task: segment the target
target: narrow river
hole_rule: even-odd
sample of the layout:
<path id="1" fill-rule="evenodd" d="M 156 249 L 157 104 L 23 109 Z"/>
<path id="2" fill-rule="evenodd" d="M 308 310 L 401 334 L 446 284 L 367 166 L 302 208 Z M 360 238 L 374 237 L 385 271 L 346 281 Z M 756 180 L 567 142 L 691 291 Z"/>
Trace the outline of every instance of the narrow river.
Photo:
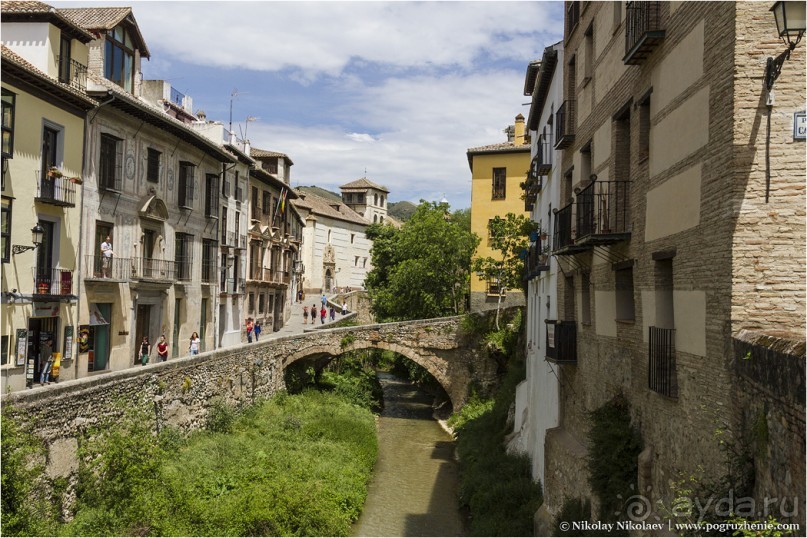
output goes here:
<path id="1" fill-rule="evenodd" d="M 432 418 L 431 397 L 405 380 L 380 371 L 379 378 L 383 388 L 385 408 L 378 420 L 379 453 L 365 506 L 360 518 L 353 527 L 353 536 L 465 536 L 464 523 L 458 507 L 458 471 L 454 456 L 454 443 L 450 435 Z"/>

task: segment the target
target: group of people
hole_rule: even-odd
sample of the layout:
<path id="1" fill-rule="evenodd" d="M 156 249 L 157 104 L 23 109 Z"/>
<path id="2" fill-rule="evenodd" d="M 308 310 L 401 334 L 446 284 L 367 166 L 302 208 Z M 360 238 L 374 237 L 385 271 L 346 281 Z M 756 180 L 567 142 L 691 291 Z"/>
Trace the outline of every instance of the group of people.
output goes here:
<path id="1" fill-rule="evenodd" d="M 317 313 L 320 316 L 321 324 L 325 324 L 326 317 L 330 316 L 330 321 L 334 321 L 336 316 L 336 311 L 334 306 L 332 304 L 328 309 L 328 303 L 327 298 L 323 293 L 321 300 L 321 306 L 318 310 L 317 304 L 313 304 L 310 308 L 307 306 L 303 306 L 304 324 L 308 323 L 309 314 L 310 316 L 312 325 L 316 323 Z M 347 312 L 347 303 L 343 302 L 341 314 L 346 316 Z"/>
<path id="2" fill-rule="evenodd" d="M 248 343 L 252 343 L 253 334 L 256 342 L 259 342 L 259 337 L 262 331 L 262 327 L 260 321 L 257 321 L 250 317 L 251 318 L 247 318 L 246 328 L 247 338 Z"/>
<path id="3" fill-rule="evenodd" d="M 145 366 L 149 361 L 151 355 L 152 347 L 149 341 L 148 336 L 144 336 L 140 346 L 139 356 L 140 356 L 141 365 Z M 157 351 L 157 356 L 158 362 L 164 362 L 168 360 L 168 346 L 165 335 L 161 335 L 156 347 Z M 188 350 L 189 355 L 195 355 L 199 354 L 201 347 L 201 341 L 198 333 L 194 331 L 190 339 Z"/>

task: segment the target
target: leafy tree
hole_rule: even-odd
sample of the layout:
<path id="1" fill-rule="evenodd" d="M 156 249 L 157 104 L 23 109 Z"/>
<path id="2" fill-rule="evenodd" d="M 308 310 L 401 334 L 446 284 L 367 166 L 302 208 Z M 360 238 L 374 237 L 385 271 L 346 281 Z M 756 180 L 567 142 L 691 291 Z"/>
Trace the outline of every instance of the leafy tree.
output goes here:
<path id="1" fill-rule="evenodd" d="M 497 216 L 488 222 L 488 232 L 492 249 L 499 252 L 499 259 L 490 256 L 474 258 L 472 264 L 472 269 L 480 278 L 498 280 L 500 293 L 504 293 L 506 289 L 523 289 L 522 278 L 524 271 L 524 262 L 521 255 L 529 246 L 529 237 L 530 233 L 539 229 L 539 225 L 525 216 L 508 213 L 504 218 Z M 497 308 L 496 327 L 498 328 L 499 307 L 501 302 L 501 294 Z"/>
<path id="2" fill-rule="evenodd" d="M 470 261 L 479 239 L 463 225 L 461 219 L 452 219 L 448 204 L 422 201 L 412 216 L 399 230 L 387 225 L 373 225 L 368 228 L 367 235 L 372 241 L 373 269 L 364 280 L 372 299 L 374 312 L 379 319 L 387 321 L 430 318 L 462 313 L 465 308 L 470 271 Z"/>

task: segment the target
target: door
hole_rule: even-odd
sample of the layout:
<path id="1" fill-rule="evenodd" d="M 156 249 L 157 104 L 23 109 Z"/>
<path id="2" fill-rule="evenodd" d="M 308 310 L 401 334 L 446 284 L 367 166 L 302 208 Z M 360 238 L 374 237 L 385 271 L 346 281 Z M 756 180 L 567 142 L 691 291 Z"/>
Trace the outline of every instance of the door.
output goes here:
<path id="1" fill-rule="evenodd" d="M 155 240 L 155 235 L 153 230 L 143 230 L 142 260 L 143 268 L 143 276 L 149 278 L 154 278 L 155 269 L 152 256 L 153 256 L 153 252 Z"/>
<path id="2" fill-rule="evenodd" d="M 112 312 L 112 303 L 97 303 L 96 305 L 102 317 L 106 322 L 106 324 L 93 326 L 93 359 L 91 371 L 107 370 L 110 350 L 110 325 L 112 321 L 111 310 Z"/>
<path id="3" fill-rule="evenodd" d="M 36 286 L 35 293 L 54 293 L 51 289 L 54 276 L 52 271 L 53 265 L 54 233 L 54 223 L 47 221 L 40 221 L 39 224 L 42 228 L 44 232 L 42 242 L 36 251 L 37 260 L 36 273 Z"/>
<path id="4" fill-rule="evenodd" d="M 95 250 L 93 256 L 93 275 L 96 279 L 102 276 L 102 254 L 100 248 L 101 244 L 106 241 L 108 236 L 112 245 L 112 251 L 115 252 L 115 243 L 113 235 L 113 224 L 98 221 L 96 223 L 95 242 L 93 248 L 99 250 Z M 115 275 L 110 266 L 110 276 L 114 276 L 119 277 L 119 275 Z"/>
<path id="5" fill-rule="evenodd" d="M 57 167 L 57 147 L 58 131 L 46 126 L 43 131 L 41 171 L 40 174 L 41 197 L 48 199 L 54 199 L 54 193 L 55 179 L 49 176 L 48 172 L 51 167 Z"/>
<path id="6" fill-rule="evenodd" d="M 136 365 L 139 360 L 140 346 L 144 336 L 148 336 L 150 344 L 154 338 L 148 332 L 150 325 L 150 317 L 152 305 L 137 305 L 136 332 L 134 346 L 134 360 Z"/>

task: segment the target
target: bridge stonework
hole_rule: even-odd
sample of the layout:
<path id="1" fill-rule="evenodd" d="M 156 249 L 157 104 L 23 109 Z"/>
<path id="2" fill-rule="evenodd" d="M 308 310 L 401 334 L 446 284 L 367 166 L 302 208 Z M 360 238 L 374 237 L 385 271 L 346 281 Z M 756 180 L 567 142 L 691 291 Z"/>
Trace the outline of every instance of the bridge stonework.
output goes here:
<path id="1" fill-rule="evenodd" d="M 360 326 L 311 331 L 304 334 L 226 348 L 140 367 L 73 380 L 3 396 L 3 405 L 11 405 L 12 415 L 48 446 L 47 469 L 51 477 L 69 476 L 77 470 L 76 452 L 78 439 L 88 428 L 120 415 L 127 406 L 148 406 L 153 412 L 155 429 L 167 424 L 187 431 L 202 428 L 212 403 L 220 399 L 230 405 L 249 404 L 285 388 L 283 372 L 287 366 L 299 360 L 322 358 L 360 349 L 379 348 L 402 354 L 424 367 L 441 383 L 456 409 L 465 402 L 471 382 L 477 383 L 483 390 L 493 385 L 496 379 L 496 365 L 485 353 L 474 348 L 459 330 L 460 317 Z"/>

